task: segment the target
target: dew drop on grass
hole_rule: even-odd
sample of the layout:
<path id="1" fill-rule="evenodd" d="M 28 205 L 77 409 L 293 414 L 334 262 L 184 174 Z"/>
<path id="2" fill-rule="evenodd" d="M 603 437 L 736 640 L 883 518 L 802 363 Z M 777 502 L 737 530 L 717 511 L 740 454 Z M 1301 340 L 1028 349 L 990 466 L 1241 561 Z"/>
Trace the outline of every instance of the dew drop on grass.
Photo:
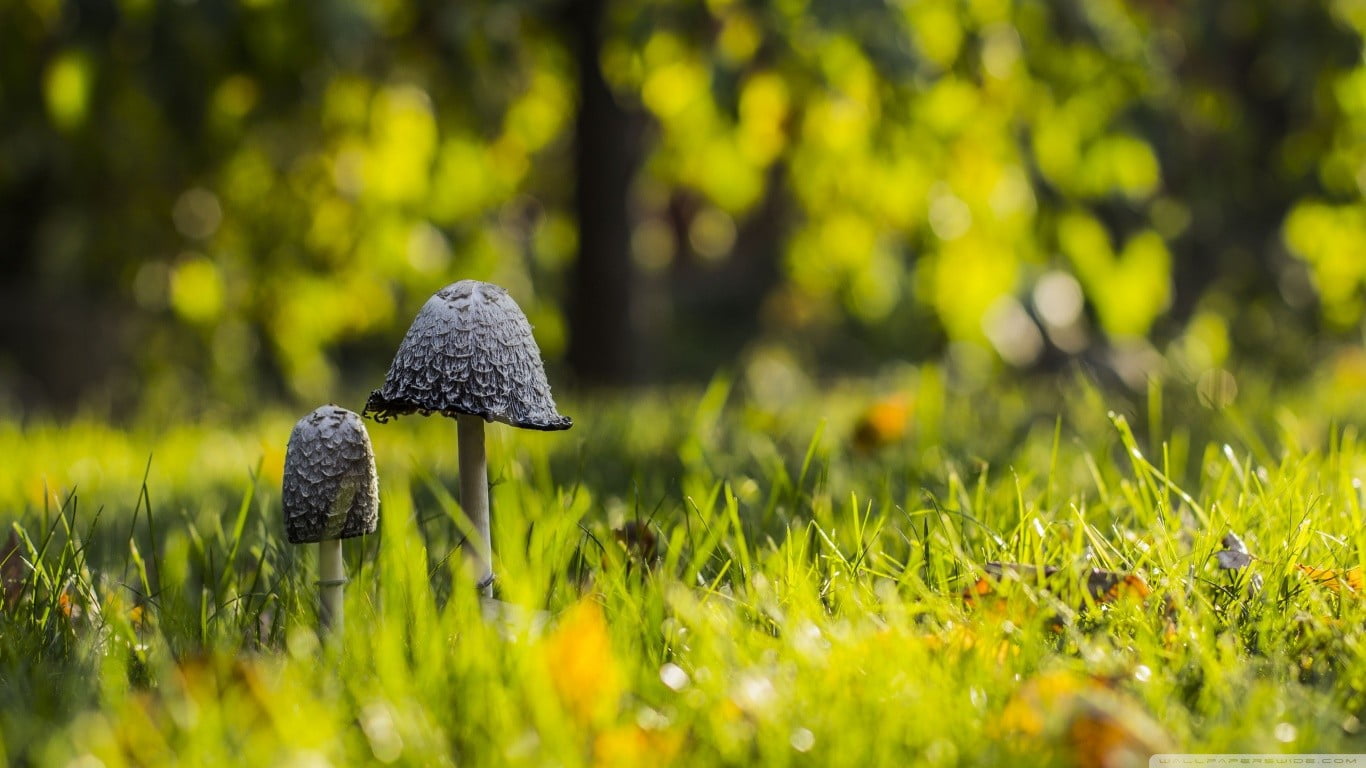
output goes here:
<path id="1" fill-rule="evenodd" d="M 360 725 L 368 740 L 375 758 L 382 763 L 390 763 L 399 758 L 403 750 L 403 741 L 398 732 L 393 714 L 389 706 L 384 701 L 375 701 L 365 706 L 361 712 Z"/>
<path id="2" fill-rule="evenodd" d="M 974 707 L 980 710 L 985 710 L 988 703 L 988 697 L 986 693 L 982 688 L 973 686 L 969 691 L 969 698 Z"/>
<path id="3" fill-rule="evenodd" d="M 1134 671 L 1134 678 L 1140 682 L 1147 682 L 1151 679 L 1152 671 L 1147 665 L 1138 665 Z"/>
<path id="4" fill-rule="evenodd" d="M 754 712 L 766 709 L 776 696 L 776 689 L 768 678 L 758 673 L 744 676 L 731 697 L 741 709 L 750 712 Z"/>
<path id="5" fill-rule="evenodd" d="M 812 731 L 803 727 L 800 727 L 793 730 L 790 739 L 791 746 L 798 752 L 808 752 L 815 745 L 815 737 Z"/>
<path id="6" fill-rule="evenodd" d="M 797 627 L 792 644 L 795 650 L 809 657 L 815 657 L 824 654 L 830 647 L 830 643 L 824 638 L 820 629 L 816 624 L 808 620 L 804 620 Z"/>
<path id="7" fill-rule="evenodd" d="M 680 667 L 672 663 L 666 663 L 660 669 L 660 679 L 666 686 L 675 691 L 679 691 L 686 687 L 690 681 L 688 674 Z"/>
<path id="8" fill-rule="evenodd" d="M 1294 725 L 1287 722 L 1281 722 L 1275 726 L 1274 735 L 1277 740 L 1283 743 L 1289 743 L 1294 741 L 1297 735 L 1297 730 Z"/>
<path id="9" fill-rule="evenodd" d="M 636 723 L 641 729 L 648 730 L 662 730 L 670 725 L 670 719 L 667 715 L 647 706 L 641 708 L 636 715 Z"/>

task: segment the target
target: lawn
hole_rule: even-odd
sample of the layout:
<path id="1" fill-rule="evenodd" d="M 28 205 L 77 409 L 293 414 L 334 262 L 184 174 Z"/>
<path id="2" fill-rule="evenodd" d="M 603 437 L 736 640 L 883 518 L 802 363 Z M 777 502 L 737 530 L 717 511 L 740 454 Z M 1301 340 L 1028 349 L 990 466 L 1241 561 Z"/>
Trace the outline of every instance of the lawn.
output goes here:
<path id="1" fill-rule="evenodd" d="M 1344 357 L 1317 379 L 1290 387 L 1242 373 L 1236 398 L 1215 408 L 1175 375 L 1137 394 L 1099 389 L 1079 377 L 983 382 L 928 366 L 819 386 L 758 376 L 592 401 L 560 397 L 574 429 L 550 434 L 490 425 L 488 447 L 499 609 L 481 605 L 460 559 L 454 423 L 437 417 L 368 424 L 380 474 L 380 533 L 347 541 L 346 628 L 318 637 L 316 548 L 286 544 L 279 498 L 284 445 L 299 411 L 185 424 L 143 417 L 115 426 L 98 416 L 5 422 L 0 428 L 0 504 L 14 525 L 0 564 L 0 752 L 13 764 L 103 766 L 159 764 L 330 765 L 1146 765 L 1150 752 L 1366 752 L 1366 618 L 1359 567 L 1366 552 L 1361 479 L 1366 473 L 1361 361 Z"/>

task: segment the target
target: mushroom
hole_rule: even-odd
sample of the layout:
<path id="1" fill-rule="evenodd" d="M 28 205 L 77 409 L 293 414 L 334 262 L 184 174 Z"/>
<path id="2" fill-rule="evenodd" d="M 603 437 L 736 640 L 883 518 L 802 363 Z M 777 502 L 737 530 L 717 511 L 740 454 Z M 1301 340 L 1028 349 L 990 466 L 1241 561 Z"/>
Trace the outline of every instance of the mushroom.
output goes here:
<path id="1" fill-rule="evenodd" d="M 548 431 L 570 429 L 572 420 L 558 413 L 547 380 L 539 350 L 526 317 L 506 290 L 490 283 L 463 279 L 440 290 L 423 305 L 405 336 L 390 367 L 383 387 L 371 393 L 363 413 L 381 423 L 399 415 L 437 413 L 457 420 L 461 505 L 476 534 L 466 539 L 466 554 L 478 570 L 478 591 L 490 598 L 493 580 L 489 518 L 487 466 L 484 445 L 484 421 L 498 421 L 515 427 Z"/>
<path id="2" fill-rule="evenodd" d="M 334 405 L 323 405 L 299 420 L 291 433 L 285 458 L 282 497 L 287 538 L 291 544 L 319 543 L 320 619 L 324 630 L 340 630 L 344 622 L 342 588 L 347 581 L 342 556 L 342 540 L 375 532 L 378 518 L 378 497 L 377 476 L 371 443 L 363 422 L 356 413 Z"/>

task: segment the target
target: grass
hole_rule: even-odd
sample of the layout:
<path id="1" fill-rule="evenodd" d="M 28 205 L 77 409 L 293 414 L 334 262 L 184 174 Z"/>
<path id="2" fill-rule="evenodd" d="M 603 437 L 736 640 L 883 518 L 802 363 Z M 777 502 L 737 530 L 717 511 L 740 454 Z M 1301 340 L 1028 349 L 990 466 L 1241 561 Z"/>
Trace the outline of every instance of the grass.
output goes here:
<path id="1" fill-rule="evenodd" d="M 974 384 L 925 367 L 812 392 L 798 387 L 761 397 L 753 381 L 563 405 L 577 426 L 563 435 L 490 428 L 491 495 L 500 597 L 517 609 L 487 621 L 460 563 L 454 427 L 448 420 L 411 418 L 371 427 L 381 479 L 381 532 L 348 542 L 347 630 L 338 643 L 316 637 L 315 551 L 285 544 L 278 503 L 283 447 L 295 415 L 276 411 L 239 425 L 13 421 L 0 428 L 0 503 L 14 523 L 0 638 L 0 753 L 17 765 L 233 764 L 810 765 L 1146 764 L 1147 752 L 1366 752 L 1366 600 L 1345 581 L 1366 550 L 1361 487 L 1366 451 L 1356 427 L 1365 415 L 1350 374 L 1301 385 L 1290 394 L 1247 375 L 1235 405 L 1214 411 L 1174 379 L 1134 398 L 1100 391 L 1080 380 Z M 1213 556 L 1233 530 L 1256 558 L 1247 569 L 1222 570 Z M 1141 585 L 1106 596 L 1086 587 L 1092 568 Z M 1336 584 L 1298 566 L 1336 569 Z M 1060 568 L 1046 579 L 1025 566 Z"/>

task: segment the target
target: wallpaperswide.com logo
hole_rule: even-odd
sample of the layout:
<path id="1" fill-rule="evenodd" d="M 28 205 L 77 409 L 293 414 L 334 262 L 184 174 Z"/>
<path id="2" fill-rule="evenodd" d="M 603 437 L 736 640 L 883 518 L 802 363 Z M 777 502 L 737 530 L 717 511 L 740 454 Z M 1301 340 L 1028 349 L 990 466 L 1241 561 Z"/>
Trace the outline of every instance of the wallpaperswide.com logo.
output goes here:
<path id="1" fill-rule="evenodd" d="M 1192 767 L 1207 768 L 1218 766 L 1360 766 L 1366 768 L 1366 755 L 1358 754 L 1301 754 L 1297 755 L 1275 754 L 1160 754 L 1151 756 L 1148 768 L 1188 768 Z"/>

